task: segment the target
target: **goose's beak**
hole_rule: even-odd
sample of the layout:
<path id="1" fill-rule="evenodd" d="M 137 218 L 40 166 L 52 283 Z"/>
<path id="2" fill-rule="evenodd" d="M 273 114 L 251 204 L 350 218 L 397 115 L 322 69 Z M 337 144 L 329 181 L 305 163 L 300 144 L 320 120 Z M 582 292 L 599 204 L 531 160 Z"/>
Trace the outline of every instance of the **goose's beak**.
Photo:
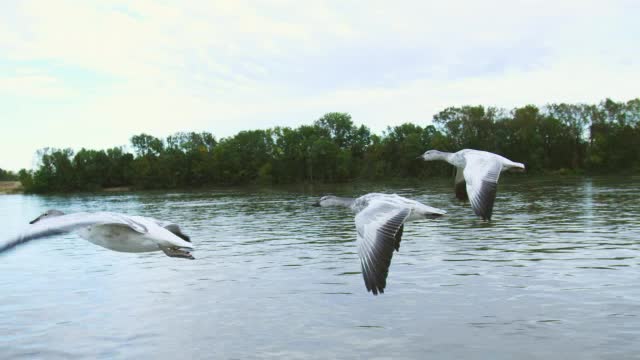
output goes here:
<path id="1" fill-rule="evenodd" d="M 318 201 L 314 203 L 311 205 L 315 207 L 320 207 L 320 202 Z"/>

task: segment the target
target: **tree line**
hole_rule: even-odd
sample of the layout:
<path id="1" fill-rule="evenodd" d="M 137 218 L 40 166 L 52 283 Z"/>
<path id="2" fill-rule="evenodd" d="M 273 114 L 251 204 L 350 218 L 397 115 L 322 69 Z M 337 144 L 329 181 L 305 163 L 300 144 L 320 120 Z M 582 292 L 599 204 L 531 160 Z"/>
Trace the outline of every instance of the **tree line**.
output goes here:
<path id="1" fill-rule="evenodd" d="M 19 176 L 11 171 L 0 168 L 0 181 L 17 181 Z"/>
<path id="2" fill-rule="evenodd" d="M 263 130 L 242 131 L 231 137 L 216 139 L 212 133 L 180 132 L 162 139 L 146 134 L 131 137 L 131 153 L 122 147 L 100 150 L 82 149 L 75 153 L 70 149 L 43 149 L 38 152 L 39 164 L 35 170 L 21 170 L 18 175 L 26 191 L 35 193 L 85 191 L 124 186 L 145 189 L 189 188 L 217 185 L 235 185 L 255 183 L 278 184 L 305 182 L 342 182 L 356 180 L 377 180 L 393 178 L 422 178 L 452 174 L 451 167 L 444 163 L 425 163 L 416 157 L 428 149 L 451 151 L 469 148 L 491 151 L 525 164 L 529 172 L 609 173 L 614 172 L 639 172 L 640 161 L 640 97 L 626 102 L 618 102 L 608 99 L 596 104 L 552 104 L 541 107 L 529 105 L 509 110 L 495 107 L 473 106 L 449 107 L 434 115 L 432 123 L 425 126 L 409 123 L 387 128 L 381 135 L 373 134 L 368 127 L 355 125 L 348 113 L 328 113 L 311 124 L 295 128 L 279 127 Z"/>

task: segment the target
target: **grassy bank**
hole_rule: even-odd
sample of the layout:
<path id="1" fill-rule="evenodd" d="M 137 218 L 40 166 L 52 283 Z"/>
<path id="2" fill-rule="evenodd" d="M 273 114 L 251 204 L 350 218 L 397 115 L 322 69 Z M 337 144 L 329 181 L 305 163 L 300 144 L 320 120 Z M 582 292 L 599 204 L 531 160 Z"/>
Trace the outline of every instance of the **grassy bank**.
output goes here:
<path id="1" fill-rule="evenodd" d="M 8 194 L 21 193 L 23 190 L 21 183 L 18 181 L 0 181 L 0 194 Z"/>

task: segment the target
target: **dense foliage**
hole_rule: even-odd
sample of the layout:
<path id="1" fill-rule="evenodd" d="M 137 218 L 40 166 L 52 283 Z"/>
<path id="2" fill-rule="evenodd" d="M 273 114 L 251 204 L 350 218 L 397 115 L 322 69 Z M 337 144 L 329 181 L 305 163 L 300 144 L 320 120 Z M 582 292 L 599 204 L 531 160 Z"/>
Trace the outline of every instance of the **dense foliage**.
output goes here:
<path id="1" fill-rule="evenodd" d="M 7 170 L 2 170 L 4 169 L 0 168 L 0 181 L 14 181 L 18 180 L 18 176 L 12 172 Z"/>
<path id="2" fill-rule="evenodd" d="M 640 170 L 640 99 L 619 103 L 608 99 L 596 105 L 572 104 L 553 104 L 540 108 L 530 105 L 508 111 L 499 108 L 478 106 L 450 107 L 436 114 L 431 125 L 423 126 L 408 123 L 389 128 L 381 135 L 372 134 L 365 125 L 356 126 L 347 113 L 328 113 L 311 125 L 304 125 L 297 128 L 281 127 L 264 130 L 243 131 L 231 137 L 218 140 L 210 133 L 177 133 L 163 140 L 145 133 L 131 137 L 132 154 L 121 148 L 102 150 L 81 150 L 76 153 L 69 149 L 44 149 L 39 152 L 40 164 L 35 171 L 20 170 L 19 176 L 26 190 L 33 192 L 58 192 L 101 189 L 106 187 L 131 186 L 138 188 L 169 188 L 252 183 L 337 182 L 359 179 L 375 180 L 394 177 L 415 178 L 451 174 L 451 167 L 444 163 L 426 163 L 416 157 L 428 149 L 455 151 L 465 148 L 481 149 L 501 154 L 516 161 L 525 163 L 529 172 L 559 171 L 564 172 L 631 172 Z"/>

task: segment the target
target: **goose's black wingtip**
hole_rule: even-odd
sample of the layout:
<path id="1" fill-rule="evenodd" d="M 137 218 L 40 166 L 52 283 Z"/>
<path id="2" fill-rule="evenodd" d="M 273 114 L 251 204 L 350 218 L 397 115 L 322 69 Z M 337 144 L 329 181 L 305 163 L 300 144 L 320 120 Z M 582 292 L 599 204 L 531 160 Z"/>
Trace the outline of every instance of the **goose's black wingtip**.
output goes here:
<path id="1" fill-rule="evenodd" d="M 384 288 L 377 288 L 376 287 L 367 290 L 370 292 L 375 296 L 379 295 L 380 294 L 384 294 Z"/>

